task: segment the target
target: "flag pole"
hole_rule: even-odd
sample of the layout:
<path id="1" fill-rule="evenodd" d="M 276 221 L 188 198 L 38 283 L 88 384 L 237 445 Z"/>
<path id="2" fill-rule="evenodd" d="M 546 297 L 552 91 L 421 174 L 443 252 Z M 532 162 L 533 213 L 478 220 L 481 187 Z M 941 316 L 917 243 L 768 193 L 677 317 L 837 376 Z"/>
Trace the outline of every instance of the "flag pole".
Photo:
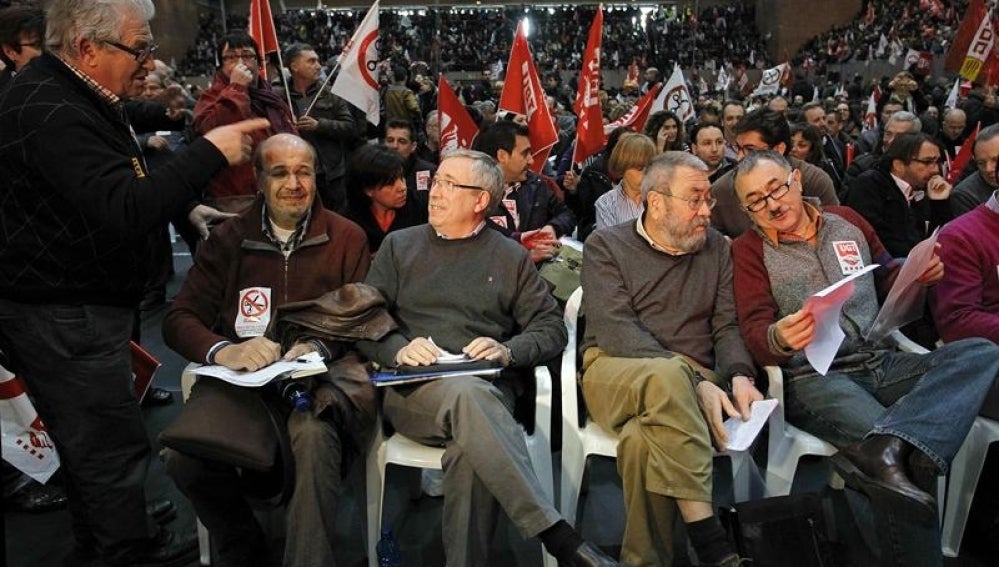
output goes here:
<path id="1" fill-rule="evenodd" d="M 328 73 L 326 78 L 314 96 L 308 107 L 302 116 L 308 116 L 316 103 L 322 92 L 326 87 L 333 76 L 339 71 L 340 63 L 338 59 L 335 64 L 332 70 Z"/>
<path id="2" fill-rule="evenodd" d="M 278 62 L 278 67 L 277 71 L 284 89 L 288 105 L 293 117 L 295 116 L 294 106 L 291 99 L 290 92 L 290 85 L 284 71 L 284 64 L 280 45 L 278 45 L 278 49 L 276 51 Z"/>

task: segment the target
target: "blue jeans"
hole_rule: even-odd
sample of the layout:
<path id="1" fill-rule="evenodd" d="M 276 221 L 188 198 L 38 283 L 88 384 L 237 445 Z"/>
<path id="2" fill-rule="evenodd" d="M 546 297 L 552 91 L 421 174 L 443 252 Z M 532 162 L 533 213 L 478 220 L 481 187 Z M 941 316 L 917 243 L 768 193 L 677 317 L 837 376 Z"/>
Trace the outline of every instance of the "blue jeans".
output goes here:
<path id="1" fill-rule="evenodd" d="M 986 339 L 967 339 L 948 344 L 927 354 L 878 351 L 865 363 L 854 368 L 840 369 L 825 376 L 810 374 L 793 378 L 786 386 L 786 409 L 789 421 L 837 446 L 852 444 L 871 434 L 887 434 L 902 438 L 929 456 L 944 473 L 963 442 L 983 402 L 999 376 L 999 347 Z M 876 529 L 881 539 L 881 565 L 938 565 L 942 563 L 939 528 L 936 521 L 922 521 L 903 511 L 880 505 L 865 510 L 856 499 L 851 499 L 861 530 Z"/>

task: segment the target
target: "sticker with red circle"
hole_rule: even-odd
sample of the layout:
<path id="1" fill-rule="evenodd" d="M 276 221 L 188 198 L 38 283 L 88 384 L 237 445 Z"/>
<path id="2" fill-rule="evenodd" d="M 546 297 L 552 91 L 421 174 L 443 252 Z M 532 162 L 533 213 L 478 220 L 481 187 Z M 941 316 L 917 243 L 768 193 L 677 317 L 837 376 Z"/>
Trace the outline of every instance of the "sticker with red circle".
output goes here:
<path id="1" fill-rule="evenodd" d="M 271 289 L 266 287 L 250 287 L 242 290 L 239 294 L 239 301 L 236 320 L 234 325 L 236 334 L 241 338 L 254 337 L 263 335 L 270 321 Z"/>

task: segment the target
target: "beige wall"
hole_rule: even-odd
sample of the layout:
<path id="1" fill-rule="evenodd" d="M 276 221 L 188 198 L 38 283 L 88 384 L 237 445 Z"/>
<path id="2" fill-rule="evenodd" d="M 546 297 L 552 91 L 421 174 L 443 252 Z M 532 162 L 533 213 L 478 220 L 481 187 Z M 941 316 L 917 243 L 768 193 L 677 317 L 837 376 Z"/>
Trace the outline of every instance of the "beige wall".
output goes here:
<path id="1" fill-rule="evenodd" d="M 773 58 L 780 58 L 785 50 L 793 57 L 799 47 L 811 38 L 833 27 L 851 21 L 861 9 L 862 0 L 757 0 L 757 26 L 762 34 L 770 32 L 772 36 L 767 48 Z"/>
<path id="2" fill-rule="evenodd" d="M 199 3 L 191 0 L 153 0 L 156 10 L 156 15 L 150 25 L 160 49 L 157 57 L 169 64 L 172 57 L 179 63 L 189 47 L 193 45 L 198 32 L 198 17 L 199 9 L 206 9 L 199 7 Z"/>

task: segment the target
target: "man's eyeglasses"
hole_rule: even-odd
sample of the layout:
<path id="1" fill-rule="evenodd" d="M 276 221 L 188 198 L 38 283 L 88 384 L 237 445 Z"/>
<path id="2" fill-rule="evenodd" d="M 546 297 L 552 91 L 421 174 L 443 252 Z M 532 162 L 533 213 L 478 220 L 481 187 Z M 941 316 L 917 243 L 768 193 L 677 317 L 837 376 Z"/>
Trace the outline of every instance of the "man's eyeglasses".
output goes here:
<path id="1" fill-rule="evenodd" d="M 936 165 L 940 165 L 943 161 L 942 157 L 938 157 L 928 158 L 913 158 L 911 161 L 919 163 L 927 166 Z"/>
<path id="2" fill-rule="evenodd" d="M 158 50 L 159 46 L 155 44 L 151 44 L 139 49 L 133 48 L 114 41 L 107 41 L 106 43 L 133 56 L 137 62 L 142 63 L 147 60 Z"/>
<path id="3" fill-rule="evenodd" d="M 30 47 L 34 48 L 38 50 L 43 50 L 43 44 L 41 40 L 37 40 L 33 42 L 25 42 L 16 44 L 19 47 Z"/>
<path id="4" fill-rule="evenodd" d="M 257 61 L 258 57 L 257 53 L 247 52 L 242 53 L 231 53 L 222 55 L 222 60 L 227 63 L 231 63 L 236 62 L 241 60 L 246 61 Z"/>
<path id="5" fill-rule="evenodd" d="M 701 207 L 706 205 L 709 210 L 713 209 L 717 202 L 715 198 L 708 196 L 701 196 L 694 198 L 690 198 L 680 197 L 672 194 L 667 191 L 663 191 L 653 190 L 656 192 L 667 197 L 686 202 L 691 211 L 699 211 Z"/>
<path id="6" fill-rule="evenodd" d="M 439 187 L 452 194 L 456 189 L 479 190 L 485 190 L 484 187 L 474 185 L 462 184 L 452 181 L 452 180 L 439 177 L 434 177 L 431 188 L 435 187 Z"/>
<path id="7" fill-rule="evenodd" d="M 779 200 L 787 194 L 793 181 L 793 170 L 789 175 L 786 182 L 779 185 L 768 193 L 758 198 L 749 201 L 745 206 L 746 210 L 754 213 L 759 212 L 766 208 L 767 200 L 772 199 L 776 201 Z"/>
<path id="8" fill-rule="evenodd" d="M 744 145 L 734 144 L 733 149 L 739 154 L 746 154 L 759 151 L 765 151 L 773 148 L 766 146 L 762 146 L 758 147 L 752 144 Z"/>

